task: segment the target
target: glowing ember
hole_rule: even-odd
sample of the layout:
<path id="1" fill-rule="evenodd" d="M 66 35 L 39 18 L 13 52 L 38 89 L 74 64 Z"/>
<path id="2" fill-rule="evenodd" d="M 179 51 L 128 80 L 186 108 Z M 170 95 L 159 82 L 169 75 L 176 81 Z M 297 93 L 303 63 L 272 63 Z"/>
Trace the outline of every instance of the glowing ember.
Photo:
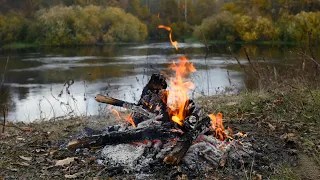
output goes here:
<path id="1" fill-rule="evenodd" d="M 117 118 L 119 120 L 123 119 L 130 123 L 133 127 L 137 127 L 136 126 L 132 118 L 132 114 L 131 114 L 124 118 L 121 118 L 120 114 L 117 110 L 113 109 L 110 107 L 110 110 Z"/>
<path id="2" fill-rule="evenodd" d="M 227 133 L 226 135 L 225 129 L 223 125 L 222 118 L 223 118 L 222 113 L 218 113 L 215 117 L 213 114 L 210 114 L 209 117 L 210 117 L 212 122 L 211 121 L 211 126 L 212 130 L 216 131 L 215 132 L 215 136 L 217 139 L 224 140 L 227 138 Z M 228 130 L 230 129 L 231 130 L 229 127 Z"/>
<path id="3" fill-rule="evenodd" d="M 119 112 L 117 110 L 113 109 L 110 107 L 110 111 L 116 116 L 118 120 L 122 120 L 121 119 Z"/>
<path id="4" fill-rule="evenodd" d="M 177 41 L 173 41 L 172 38 L 172 29 L 169 27 L 163 25 L 159 25 L 158 28 L 160 28 L 165 29 L 171 33 L 169 33 L 169 37 L 171 44 L 176 48 L 174 49 L 178 50 L 178 42 Z"/>
<path id="5" fill-rule="evenodd" d="M 125 120 L 127 120 L 133 127 L 137 127 L 136 126 L 133 120 L 132 115 L 131 113 L 130 115 L 125 118 Z"/>
<path id="6" fill-rule="evenodd" d="M 173 62 L 169 67 L 171 69 L 175 71 L 175 77 L 170 79 L 170 84 L 167 99 L 167 105 L 169 108 L 169 114 L 172 120 L 181 126 L 183 125 L 183 122 L 186 116 L 187 112 L 185 108 L 188 103 L 189 98 L 188 95 L 188 91 L 194 88 L 194 83 L 190 81 L 185 81 L 185 77 L 190 73 L 196 71 L 192 63 L 189 62 L 185 56 L 179 58 L 179 63 L 177 64 Z"/>

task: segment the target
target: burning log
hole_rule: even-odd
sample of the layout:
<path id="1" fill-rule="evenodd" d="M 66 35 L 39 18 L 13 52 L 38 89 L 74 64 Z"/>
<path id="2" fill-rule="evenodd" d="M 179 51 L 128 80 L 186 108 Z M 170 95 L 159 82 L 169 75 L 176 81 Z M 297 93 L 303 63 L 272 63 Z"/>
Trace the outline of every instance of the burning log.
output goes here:
<path id="1" fill-rule="evenodd" d="M 108 132 L 102 135 L 95 135 L 88 137 L 86 137 L 69 142 L 67 146 L 68 150 L 74 150 L 78 148 L 86 148 L 99 147 L 112 144 L 130 143 L 135 142 L 146 140 L 152 140 L 156 139 L 161 140 L 165 140 L 176 137 L 180 134 L 178 132 L 172 131 L 172 123 L 158 123 L 153 120 L 149 120 L 150 122 L 145 123 L 146 125 L 142 127 L 141 126 L 133 129 L 129 129 L 122 131 L 114 131 Z"/>
<path id="2" fill-rule="evenodd" d="M 211 121 L 207 114 L 203 113 L 202 108 L 198 106 L 191 100 L 184 98 L 182 103 L 184 107 L 174 111 L 170 111 L 167 100 L 168 96 L 167 86 L 165 77 L 159 74 L 153 74 L 148 83 L 144 88 L 138 104 L 131 103 L 98 94 L 95 98 L 97 102 L 104 103 L 129 109 L 134 111 L 133 120 L 137 128 L 131 129 L 119 130 L 119 127 L 109 127 L 113 131 L 108 131 L 103 134 L 95 135 L 71 141 L 67 146 L 68 149 L 73 150 L 79 148 L 85 148 L 96 147 L 114 144 L 129 143 L 147 140 L 162 140 L 167 142 L 174 138 L 177 139 L 176 144 L 170 149 L 162 157 L 165 163 L 174 165 L 179 163 L 197 137 L 201 134 L 209 130 Z M 172 121 L 169 112 L 173 115 L 176 113 L 178 118 L 182 118 L 178 114 L 184 110 L 185 119 L 179 119 L 179 121 Z"/>
<path id="3" fill-rule="evenodd" d="M 184 134 L 183 135 L 178 141 L 176 145 L 170 153 L 163 160 L 166 164 L 175 165 L 179 164 L 182 159 L 185 155 L 189 148 L 192 144 L 197 138 L 200 134 L 207 130 L 210 125 L 211 120 L 210 117 L 205 117 L 205 118 L 197 122 L 194 129 Z"/>
<path id="4" fill-rule="evenodd" d="M 104 103 L 125 108 L 133 111 L 132 120 L 135 128 L 128 128 L 122 129 L 118 126 L 111 126 L 105 133 L 82 138 L 70 142 L 67 146 L 68 149 L 73 150 L 80 148 L 87 148 L 138 142 L 149 140 L 160 140 L 166 148 L 158 149 L 160 151 L 156 158 L 167 164 L 174 165 L 179 164 L 199 135 L 206 133 L 213 128 L 211 124 L 212 120 L 207 114 L 202 111 L 204 110 L 187 97 L 187 91 L 194 86 L 192 82 L 184 82 L 182 77 L 189 73 L 182 70 L 196 71 L 193 66 L 186 58 L 180 58 L 181 64 L 173 64 L 172 69 L 176 70 L 177 79 L 171 79 L 172 90 L 166 90 L 167 86 L 165 77 L 159 74 L 153 74 L 147 85 L 144 88 L 140 99 L 137 104 L 127 102 L 98 94 L 95 98 L 97 102 Z"/>

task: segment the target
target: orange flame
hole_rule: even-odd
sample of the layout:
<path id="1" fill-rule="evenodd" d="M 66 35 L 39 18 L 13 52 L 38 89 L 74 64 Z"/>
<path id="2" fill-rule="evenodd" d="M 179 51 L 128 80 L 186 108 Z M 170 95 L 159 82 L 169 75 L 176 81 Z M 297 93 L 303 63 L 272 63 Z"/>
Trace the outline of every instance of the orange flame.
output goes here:
<path id="1" fill-rule="evenodd" d="M 119 112 L 117 110 L 110 108 L 112 109 L 110 109 L 112 113 L 116 116 L 118 120 L 122 120 L 121 119 Z"/>
<path id="2" fill-rule="evenodd" d="M 136 127 L 136 126 L 133 120 L 132 115 L 133 114 L 131 114 L 124 118 L 121 118 L 120 113 L 116 110 L 111 107 L 110 106 L 110 110 L 117 118 L 119 120 L 123 119 L 127 121 L 134 127 Z"/>
<path id="3" fill-rule="evenodd" d="M 177 41 L 173 41 L 172 38 L 172 29 L 169 27 L 163 25 L 159 25 L 158 28 L 160 28 L 165 29 L 171 33 L 169 33 L 169 37 L 171 44 L 176 48 L 174 49 L 178 50 L 178 42 Z"/>
<path id="4" fill-rule="evenodd" d="M 170 80 L 170 84 L 166 102 L 168 107 L 169 107 L 169 114 L 172 120 L 181 126 L 182 126 L 187 113 L 186 106 L 188 103 L 189 98 L 187 94 L 188 94 L 188 91 L 194 88 L 194 83 L 190 81 L 184 81 L 184 79 L 189 73 L 197 71 L 196 70 L 191 62 L 189 62 L 187 58 L 183 56 L 179 58 L 179 63 L 177 64 L 173 62 L 169 67 L 171 69 L 175 71 L 175 78 L 171 78 Z"/>
<path id="5" fill-rule="evenodd" d="M 215 117 L 213 114 L 210 114 L 209 116 L 211 120 L 211 127 L 215 132 L 215 136 L 217 139 L 224 140 L 227 138 L 227 133 L 226 135 L 225 129 L 223 125 L 223 120 L 222 122 L 223 117 L 222 113 L 218 113 Z M 231 130 L 229 127 L 228 130 L 230 129 Z"/>
<path id="6" fill-rule="evenodd" d="M 133 120 L 132 115 L 131 113 L 130 115 L 125 118 L 125 120 L 127 120 L 133 127 L 137 127 L 136 126 Z"/>

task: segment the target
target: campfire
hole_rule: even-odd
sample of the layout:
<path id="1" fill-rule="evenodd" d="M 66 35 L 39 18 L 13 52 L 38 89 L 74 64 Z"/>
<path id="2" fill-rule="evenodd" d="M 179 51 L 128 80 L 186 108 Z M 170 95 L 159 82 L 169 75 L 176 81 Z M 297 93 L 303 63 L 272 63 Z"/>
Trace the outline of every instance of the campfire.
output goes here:
<path id="1" fill-rule="evenodd" d="M 197 70 L 191 62 L 185 57 L 181 56 L 177 62 L 173 62 L 169 67 L 176 76 L 170 77 L 160 74 L 153 74 L 148 82 L 143 89 L 140 100 L 136 104 L 98 94 L 96 97 L 97 102 L 103 103 L 124 108 L 133 112 L 127 117 L 121 117 L 119 113 L 111 107 L 110 112 L 114 113 L 116 118 L 127 121 L 122 124 L 106 127 L 102 132 L 76 139 L 68 143 L 67 148 L 73 150 L 84 148 L 94 148 L 103 147 L 101 154 L 102 162 L 106 165 L 114 167 L 125 167 L 125 169 L 132 171 L 138 171 L 149 170 L 154 164 L 163 165 L 184 165 L 189 168 L 194 169 L 197 167 L 199 162 L 204 162 L 208 165 L 215 168 L 224 165 L 229 158 L 230 162 L 239 162 L 243 156 L 250 156 L 250 145 L 241 142 L 242 133 L 232 134 L 231 128 L 224 127 L 222 113 L 212 114 L 204 112 L 203 108 L 188 97 L 188 92 L 195 87 L 194 83 L 188 80 L 188 76 Z M 170 40 L 175 48 L 177 48 L 177 42 L 172 40 L 170 27 L 158 26 L 170 31 Z"/>

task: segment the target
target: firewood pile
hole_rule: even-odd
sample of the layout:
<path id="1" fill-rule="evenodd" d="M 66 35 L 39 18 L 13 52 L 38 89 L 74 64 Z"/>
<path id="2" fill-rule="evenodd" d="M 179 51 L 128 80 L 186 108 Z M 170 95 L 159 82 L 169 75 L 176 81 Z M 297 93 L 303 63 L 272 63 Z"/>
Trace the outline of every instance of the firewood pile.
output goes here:
<path id="1" fill-rule="evenodd" d="M 84 149 L 100 149 L 99 163 L 105 166 L 111 171 L 141 173 L 152 172 L 152 169 L 167 166 L 173 167 L 180 166 L 188 173 L 198 171 L 202 168 L 216 168 L 230 164 L 236 167 L 244 166 L 244 160 L 252 156 L 251 144 L 243 141 L 245 137 L 242 133 L 232 134 L 231 129 L 225 129 L 222 124 L 222 113 L 215 115 L 204 112 L 203 108 L 190 99 L 185 102 L 181 113 L 171 109 L 169 99 L 170 93 L 167 89 L 167 85 L 166 78 L 160 74 L 153 74 L 148 83 L 144 88 L 140 99 L 137 104 L 131 103 L 101 95 L 96 95 L 96 101 L 102 103 L 125 108 L 133 112 L 127 123 L 108 127 L 101 131 L 97 131 L 91 130 L 79 137 L 70 141 L 66 146 L 69 150 L 76 151 L 80 151 Z M 177 116 L 183 114 L 184 120 Z"/>

